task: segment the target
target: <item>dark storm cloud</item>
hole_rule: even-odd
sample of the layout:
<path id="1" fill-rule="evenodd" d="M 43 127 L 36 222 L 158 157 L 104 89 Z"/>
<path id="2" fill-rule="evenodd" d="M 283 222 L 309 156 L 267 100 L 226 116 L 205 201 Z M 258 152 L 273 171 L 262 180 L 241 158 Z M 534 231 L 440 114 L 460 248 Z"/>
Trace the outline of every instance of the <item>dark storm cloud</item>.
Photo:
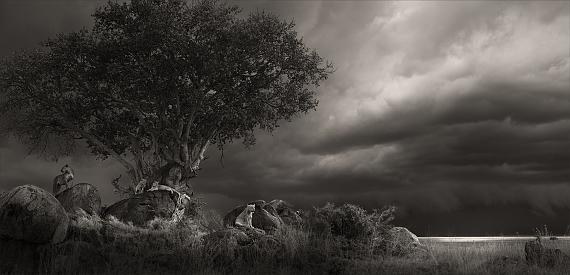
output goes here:
<path id="1" fill-rule="evenodd" d="M 546 215 L 570 206 L 564 199 L 569 194 L 570 166 L 570 92 L 569 4 L 557 2 L 540 5 L 534 3 L 444 2 L 434 3 L 384 2 L 368 8 L 353 25 L 350 20 L 328 20 L 335 16 L 323 6 L 318 18 L 327 24 L 320 25 L 328 35 L 306 40 L 322 49 L 336 49 L 332 54 L 338 71 L 321 90 L 321 104 L 318 112 L 279 131 L 280 139 L 265 137 L 252 151 L 227 154 L 226 168 L 214 172 L 219 179 L 232 178 L 223 184 L 209 180 L 212 176 L 206 174 L 196 182 L 200 187 L 209 190 L 233 189 L 240 200 L 281 197 L 308 206 L 327 201 L 353 201 L 373 208 L 390 202 L 400 205 L 405 215 L 413 218 L 416 212 L 444 213 L 488 211 L 492 206 L 530 210 Z M 268 164 L 279 163 L 276 173 Z M 350 18 L 349 14 L 343 13 L 336 18 Z M 351 29 L 344 33 L 338 29 Z"/>
<path id="2" fill-rule="evenodd" d="M 242 7 L 244 11 L 267 10 L 287 19 L 294 19 L 299 33 L 306 44 L 334 63 L 337 71 L 318 90 L 320 104 L 317 111 L 284 125 L 271 135 L 259 133 L 257 145 L 246 151 L 238 142 L 225 148 L 223 163 L 219 160 L 220 152 L 212 151 L 194 185 L 212 206 L 224 212 L 248 200 L 278 198 L 288 200 L 302 207 L 309 207 L 327 202 L 352 202 L 371 208 L 393 203 L 401 206 L 400 222 L 421 233 L 443 234 L 450 232 L 473 234 L 489 232 L 522 232 L 544 222 L 563 229 L 569 220 L 557 216 L 570 210 L 570 109 L 570 3 L 561 1 L 546 2 L 476 1 L 441 2 L 379 1 L 228 1 Z M 89 15 L 100 2 L 82 1 L 0 1 L 0 55 L 4 56 L 14 50 L 33 47 L 38 42 L 57 33 L 71 31 L 92 24 Z M 106 202 L 116 201 L 108 182 L 121 172 L 121 167 L 110 161 L 101 163 L 79 153 L 57 163 L 47 162 L 35 157 L 24 158 L 25 150 L 11 141 L 5 141 L 0 148 L 0 191 L 25 182 L 48 186 L 62 164 L 69 162 L 77 166 L 79 181 L 93 182 L 99 187 Z M 448 224 L 450 218 L 459 221 L 454 226 Z"/>
<path id="3" fill-rule="evenodd" d="M 481 84 L 478 90 L 456 99 L 442 110 L 434 110 L 433 101 L 429 100 L 400 110 L 392 110 L 388 115 L 364 117 L 359 122 L 340 129 L 332 129 L 308 143 L 299 144 L 303 152 L 324 154 L 341 152 L 348 149 L 401 141 L 412 138 L 420 138 L 424 135 L 433 135 L 433 132 L 446 127 L 451 127 L 469 123 L 506 121 L 515 126 L 536 125 L 564 120 L 570 120 L 570 98 L 569 87 L 551 87 L 547 84 L 532 87 L 528 85 L 500 83 L 502 84 Z M 552 138 L 556 139 L 566 134 L 561 130 L 552 134 Z M 518 127 L 512 127 L 512 131 L 516 131 Z"/>

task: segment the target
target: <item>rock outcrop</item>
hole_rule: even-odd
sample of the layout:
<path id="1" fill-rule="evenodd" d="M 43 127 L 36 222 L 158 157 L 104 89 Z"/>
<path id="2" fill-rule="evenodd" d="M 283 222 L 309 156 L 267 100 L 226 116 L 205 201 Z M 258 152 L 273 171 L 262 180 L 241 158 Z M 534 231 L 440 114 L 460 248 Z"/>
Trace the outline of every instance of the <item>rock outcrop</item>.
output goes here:
<path id="1" fill-rule="evenodd" d="M 268 233 L 272 233 L 282 227 L 283 223 L 276 210 L 269 204 L 262 200 L 256 200 L 247 204 L 255 204 L 255 210 L 252 217 L 252 223 L 253 227 L 259 229 L 263 230 Z M 236 219 L 242 211 L 246 208 L 247 203 L 246 205 L 242 205 L 235 208 L 224 216 L 224 225 L 227 227 L 234 227 Z"/>
<path id="2" fill-rule="evenodd" d="M 162 218 L 167 219 L 171 218 L 179 206 L 178 203 L 178 194 L 174 192 L 170 192 L 165 190 L 157 190 L 134 195 L 135 196 L 122 200 L 110 206 L 105 209 L 104 217 L 112 216 L 126 223 L 132 222 L 135 226 L 144 226 L 150 221 L 156 218 Z M 194 206 L 189 204 L 184 206 L 186 215 L 192 215 L 195 211 Z"/>
<path id="3" fill-rule="evenodd" d="M 97 188 L 90 184 L 86 183 L 80 183 L 67 189 L 56 195 L 56 197 L 62 205 L 68 212 L 73 213 L 80 209 L 91 215 L 99 215 L 101 210 L 101 198 Z"/>
<path id="4" fill-rule="evenodd" d="M 548 248 L 543 245 L 541 240 L 538 236 L 537 239 L 532 241 L 525 242 L 525 257 L 527 265 L 535 265 L 541 267 L 554 267 L 563 264 L 570 264 L 570 257 L 564 254 L 560 249 Z"/>
<path id="5" fill-rule="evenodd" d="M 45 190 L 36 186 L 28 185 L 19 186 L 4 194 L 0 200 L 0 236 L 6 238 L 34 243 L 57 243 L 61 242 L 65 239 L 70 220 L 64 208 L 54 196 Z"/>

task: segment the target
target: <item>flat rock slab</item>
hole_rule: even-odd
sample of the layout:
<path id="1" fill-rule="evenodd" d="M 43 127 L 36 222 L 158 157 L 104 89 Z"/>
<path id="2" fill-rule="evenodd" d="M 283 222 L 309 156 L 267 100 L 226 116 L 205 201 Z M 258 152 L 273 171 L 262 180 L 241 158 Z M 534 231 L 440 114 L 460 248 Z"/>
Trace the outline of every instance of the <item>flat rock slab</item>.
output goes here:
<path id="1" fill-rule="evenodd" d="M 25 241 L 33 243 L 57 243 L 61 242 L 65 239 L 70 220 L 64 208 L 56 198 L 52 194 L 41 188 L 31 185 L 25 185 L 14 188 L 0 197 L 0 236 L 11 239 Z"/>

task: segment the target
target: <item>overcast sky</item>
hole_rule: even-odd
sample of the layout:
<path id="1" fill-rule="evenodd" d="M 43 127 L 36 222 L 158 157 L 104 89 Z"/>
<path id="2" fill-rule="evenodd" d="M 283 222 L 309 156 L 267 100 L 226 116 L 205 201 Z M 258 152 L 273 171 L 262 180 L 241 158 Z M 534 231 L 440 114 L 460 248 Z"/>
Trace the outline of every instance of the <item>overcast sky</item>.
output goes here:
<path id="1" fill-rule="evenodd" d="M 570 2 L 446 1 L 442 2 L 334 1 L 232 1 L 247 12 L 258 9 L 270 11 L 287 20 L 294 19 L 304 42 L 336 65 L 336 72 L 318 90 L 320 103 L 316 111 L 285 124 L 271 135 L 260 133 L 255 147 L 247 151 L 238 143 L 225 149 L 222 168 L 218 152 L 212 151 L 194 185 L 196 191 L 205 197 L 210 206 L 224 213 L 236 205 L 255 199 L 285 199 L 301 207 L 320 205 L 327 201 L 356 203 L 372 209 L 390 203 L 400 206 L 398 223 L 408 226 L 419 234 L 487 234 L 527 232 L 545 223 L 555 230 L 564 231 L 570 222 Z M 90 15 L 102 1 L 0 1 L 0 56 L 6 56 L 12 51 L 34 47 L 38 42 L 60 32 L 72 31 L 93 24 Z M 26 149 L 11 140 L 3 140 L 0 146 L 0 191 L 28 183 L 51 189 L 51 181 L 65 162 L 75 167 L 77 182 L 89 182 L 100 188 L 104 202 L 109 204 L 115 201 L 109 181 L 124 171 L 112 161 L 99 162 L 81 154 L 52 163 L 26 154 Z"/>

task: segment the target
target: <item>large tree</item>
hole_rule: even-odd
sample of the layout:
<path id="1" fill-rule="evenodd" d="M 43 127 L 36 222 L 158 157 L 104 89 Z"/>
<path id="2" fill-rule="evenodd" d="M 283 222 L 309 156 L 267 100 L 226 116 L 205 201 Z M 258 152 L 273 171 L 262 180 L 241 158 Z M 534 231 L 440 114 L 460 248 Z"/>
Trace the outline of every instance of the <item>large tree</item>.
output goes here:
<path id="1" fill-rule="evenodd" d="M 247 147 L 255 142 L 254 129 L 273 131 L 282 120 L 289 120 L 316 107 L 315 89 L 333 68 L 313 50 L 307 48 L 294 30 L 294 23 L 282 21 L 272 14 L 257 12 L 242 17 L 239 9 L 219 1 L 196 1 L 189 3 L 179 0 L 134 0 L 127 3 L 110 2 L 93 13 L 95 22 L 93 28 L 60 35 L 45 42 L 35 51 L 18 53 L 4 63 L 0 71 L 0 113 L 4 130 L 15 134 L 34 151 L 52 156 L 71 153 L 78 141 L 84 140 L 92 153 L 103 159 L 112 157 L 124 166 L 131 178 L 131 188 L 144 180 L 148 186 L 156 181 L 180 190 L 189 185 L 189 180 L 196 176 L 208 146 L 214 145 L 220 148 L 234 140 L 242 140 Z"/>

